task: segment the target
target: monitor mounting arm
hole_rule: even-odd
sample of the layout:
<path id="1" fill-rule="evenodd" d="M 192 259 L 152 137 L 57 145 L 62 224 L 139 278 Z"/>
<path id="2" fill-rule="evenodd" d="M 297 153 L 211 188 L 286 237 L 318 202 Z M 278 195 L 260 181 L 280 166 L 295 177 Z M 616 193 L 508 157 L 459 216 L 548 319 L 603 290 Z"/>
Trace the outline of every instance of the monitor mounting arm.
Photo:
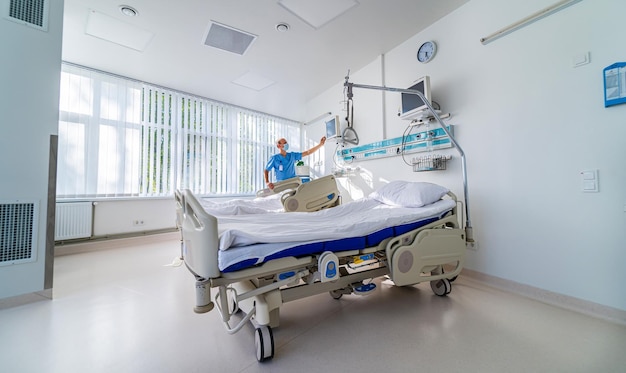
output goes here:
<path id="1" fill-rule="evenodd" d="M 432 105 L 421 92 L 415 90 L 378 86 L 357 84 L 349 82 L 349 75 L 346 75 L 344 85 L 347 90 L 347 96 L 350 100 L 353 96 L 353 88 L 357 88 L 395 92 L 413 94 L 417 95 L 426 105 L 439 125 L 450 139 L 453 145 L 456 149 L 461 157 L 464 193 L 466 220 L 466 225 L 465 229 L 466 233 L 466 242 L 470 243 L 474 243 L 473 232 L 469 210 L 469 203 L 467 177 L 467 170 L 465 154 L 464 152 L 455 139 L 448 130 L 445 124 Z"/>

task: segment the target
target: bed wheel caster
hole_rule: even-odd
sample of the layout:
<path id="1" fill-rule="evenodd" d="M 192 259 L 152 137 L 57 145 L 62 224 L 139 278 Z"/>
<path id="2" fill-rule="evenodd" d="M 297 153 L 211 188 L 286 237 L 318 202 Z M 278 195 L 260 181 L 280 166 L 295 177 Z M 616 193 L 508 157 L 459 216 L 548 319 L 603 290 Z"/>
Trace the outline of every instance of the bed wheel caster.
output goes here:
<path id="1" fill-rule="evenodd" d="M 445 296 L 451 292 L 451 284 L 449 280 L 444 278 L 444 279 L 437 280 L 433 281 L 430 282 L 431 288 L 434 293 L 435 294 L 439 296 Z"/>
<path id="2" fill-rule="evenodd" d="M 255 330 L 255 341 L 256 357 L 259 362 L 263 362 L 272 359 L 274 355 L 274 343 L 272 329 L 268 326 L 261 326 Z"/>
<path id="3" fill-rule="evenodd" d="M 341 298 L 342 298 L 343 294 L 342 289 L 336 289 L 338 290 L 333 290 L 329 292 L 332 298 L 337 300 Z"/>
<path id="4" fill-rule="evenodd" d="M 457 279 L 458 275 L 456 276 L 455 276 L 449 279 L 449 282 L 453 282 Z M 441 272 L 441 273 L 445 273 L 444 269 L 442 267 Z"/>
<path id="5" fill-rule="evenodd" d="M 353 290 L 349 287 L 344 287 L 346 288 L 342 288 L 329 291 L 329 295 L 330 294 L 332 298 L 337 300 L 341 298 L 344 294 L 352 294 Z"/>

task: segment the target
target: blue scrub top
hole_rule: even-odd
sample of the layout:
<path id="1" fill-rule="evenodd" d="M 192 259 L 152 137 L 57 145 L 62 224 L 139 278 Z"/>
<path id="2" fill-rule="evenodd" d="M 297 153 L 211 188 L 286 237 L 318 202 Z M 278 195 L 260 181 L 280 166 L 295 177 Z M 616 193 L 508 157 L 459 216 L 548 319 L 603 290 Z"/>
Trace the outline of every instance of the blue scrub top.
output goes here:
<path id="1" fill-rule="evenodd" d="M 276 181 L 280 181 L 295 177 L 296 176 L 295 169 L 295 162 L 302 159 L 302 152 L 287 152 L 285 156 L 283 156 L 279 153 L 272 156 L 269 160 L 265 167 L 265 170 L 270 171 L 274 168 Z"/>

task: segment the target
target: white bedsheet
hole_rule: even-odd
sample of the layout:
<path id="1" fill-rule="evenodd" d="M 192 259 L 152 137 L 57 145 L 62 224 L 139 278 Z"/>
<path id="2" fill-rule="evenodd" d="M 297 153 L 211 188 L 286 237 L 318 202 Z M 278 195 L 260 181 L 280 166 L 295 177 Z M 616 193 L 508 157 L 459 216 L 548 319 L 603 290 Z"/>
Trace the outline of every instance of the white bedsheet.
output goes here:
<path id="1" fill-rule="evenodd" d="M 418 208 L 409 208 L 387 205 L 370 198 L 365 198 L 347 203 L 333 208 L 312 212 L 271 213 L 230 216 L 218 216 L 219 246 L 220 250 L 261 243 L 277 243 L 321 241 L 351 237 L 357 237 L 366 235 L 388 227 L 400 225 L 439 214 L 450 209 L 455 206 L 455 202 L 447 199 L 438 201 L 430 205 Z"/>
<path id="2" fill-rule="evenodd" d="M 368 198 L 312 213 L 282 213 L 281 216 L 293 217 L 290 219 L 280 218 L 271 214 L 261 216 L 257 215 L 254 221 L 250 222 L 240 216 L 234 217 L 230 219 L 218 218 L 219 224 L 229 238 L 236 236 L 234 240 L 238 242 L 252 241 L 252 232 L 260 230 L 273 231 L 281 228 L 281 232 L 276 232 L 269 234 L 271 241 L 286 240 L 283 242 L 270 242 L 236 247 L 220 250 L 218 256 L 218 268 L 223 270 L 244 260 L 255 260 L 255 264 L 264 262 L 266 257 L 287 249 L 304 244 L 324 241 L 328 239 L 354 237 L 374 233 L 384 228 L 438 216 L 454 207 L 456 202 L 449 200 L 442 200 L 428 206 L 417 208 L 407 208 L 388 206 Z M 242 219 L 251 231 L 244 237 L 235 228 Z M 292 241 L 296 237 L 306 236 L 303 240 Z M 290 232 L 294 229 L 298 229 L 297 236 Z M 270 229 L 267 222 L 273 222 Z M 258 237 L 258 241 L 266 239 Z M 336 221 L 343 218 L 344 222 Z M 219 242 L 223 241 L 224 234 Z"/>
<path id="3" fill-rule="evenodd" d="M 218 217 L 232 215 L 259 214 L 264 214 L 270 212 L 283 212 L 284 209 L 280 199 L 282 194 L 276 194 L 264 198 L 244 199 L 237 199 L 222 201 L 216 199 L 202 198 L 199 201 L 203 208 L 212 215 Z"/>

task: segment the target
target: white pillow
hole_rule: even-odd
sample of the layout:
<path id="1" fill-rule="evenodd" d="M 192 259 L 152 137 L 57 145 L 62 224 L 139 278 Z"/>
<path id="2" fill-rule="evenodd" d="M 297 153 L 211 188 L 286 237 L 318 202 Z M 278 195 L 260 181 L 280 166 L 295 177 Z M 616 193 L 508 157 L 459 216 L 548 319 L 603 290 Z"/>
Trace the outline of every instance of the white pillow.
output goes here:
<path id="1" fill-rule="evenodd" d="M 431 204 L 441 199 L 449 190 L 442 186 L 436 184 L 425 182 L 393 181 L 371 193 L 369 197 L 374 199 L 382 203 L 394 206 L 411 207 L 420 207 Z"/>

